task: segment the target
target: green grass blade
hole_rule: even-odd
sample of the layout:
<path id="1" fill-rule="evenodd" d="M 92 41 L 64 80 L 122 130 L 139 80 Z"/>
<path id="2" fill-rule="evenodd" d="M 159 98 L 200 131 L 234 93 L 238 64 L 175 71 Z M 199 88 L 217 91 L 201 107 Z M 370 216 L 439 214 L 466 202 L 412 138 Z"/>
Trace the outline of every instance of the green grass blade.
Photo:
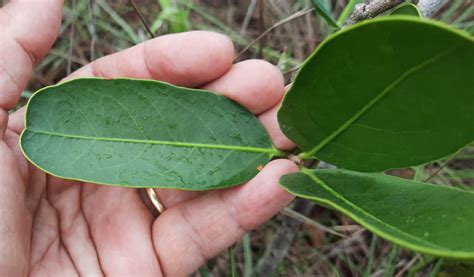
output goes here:
<path id="1" fill-rule="evenodd" d="M 251 277 L 252 275 L 253 268 L 252 253 L 250 235 L 250 233 L 245 233 L 242 240 L 243 249 L 244 257 L 244 277 Z"/>

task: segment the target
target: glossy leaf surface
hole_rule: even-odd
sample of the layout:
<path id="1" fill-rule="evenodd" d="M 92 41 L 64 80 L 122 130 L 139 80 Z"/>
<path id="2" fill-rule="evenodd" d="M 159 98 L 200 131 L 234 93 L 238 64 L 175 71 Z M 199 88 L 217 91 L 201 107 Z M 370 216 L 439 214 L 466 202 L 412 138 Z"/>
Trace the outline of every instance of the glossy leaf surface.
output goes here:
<path id="1" fill-rule="evenodd" d="M 390 16 L 363 22 L 340 31 L 325 41 L 305 63 L 299 72 L 278 113 L 278 120 L 285 134 L 305 152 L 303 158 L 315 157 L 336 166 L 352 170 L 372 172 L 421 164 L 441 158 L 455 152 L 474 140 L 474 118 L 472 110 L 474 106 L 474 42 L 469 36 L 441 23 L 417 19 L 413 17 Z"/>
<path id="2" fill-rule="evenodd" d="M 409 15 L 413 16 L 420 17 L 420 13 L 416 5 L 415 5 L 411 3 L 404 3 L 394 8 L 392 12 L 389 14 L 394 15 Z"/>
<path id="3" fill-rule="evenodd" d="M 124 79 L 105 80 L 101 79 L 77 79 L 63 84 L 46 88 L 35 94 L 29 102 L 26 117 L 26 127 L 21 139 L 21 145 L 25 155 L 36 165 L 52 175 L 97 183 L 138 187 L 156 187 L 201 190 L 231 186 L 246 182 L 258 172 L 257 166 L 265 164 L 276 153 L 265 130 L 254 115 L 241 106 L 226 98 L 209 92 L 177 87 L 156 81 Z"/>
<path id="4" fill-rule="evenodd" d="M 377 173 L 361 173 L 338 169 L 334 170 L 321 170 L 311 171 L 305 168 L 303 172 L 285 175 L 279 180 L 283 187 L 291 193 L 340 211 L 379 236 L 416 251 L 439 256 L 458 258 L 474 259 L 474 205 L 474 193 L 440 185 L 432 185 Z"/>

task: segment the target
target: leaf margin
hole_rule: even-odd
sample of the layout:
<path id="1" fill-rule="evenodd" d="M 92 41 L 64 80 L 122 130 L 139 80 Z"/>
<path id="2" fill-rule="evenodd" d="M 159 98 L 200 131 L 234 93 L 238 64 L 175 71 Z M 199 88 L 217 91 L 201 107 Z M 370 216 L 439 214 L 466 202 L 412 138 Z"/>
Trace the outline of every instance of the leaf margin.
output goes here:
<path id="1" fill-rule="evenodd" d="M 339 212 L 347 216 L 366 229 L 376 235 L 395 244 L 399 245 L 407 249 L 421 253 L 450 259 L 463 260 L 469 261 L 474 260 L 474 251 L 470 252 L 462 251 L 443 251 L 436 249 L 436 250 L 422 246 L 418 246 L 410 243 L 386 233 L 382 230 L 375 227 L 371 224 L 369 224 L 363 219 L 344 208 L 329 200 L 314 196 L 310 196 L 299 193 L 295 193 L 282 184 L 281 180 L 285 176 L 300 174 L 304 174 L 313 182 L 317 183 L 332 194 L 337 198 L 341 198 L 342 197 L 344 202 L 350 202 L 340 195 L 315 175 L 314 170 L 302 167 L 298 172 L 291 173 L 281 176 L 279 182 L 280 187 L 291 194 L 311 201 L 323 206 Z M 444 188 L 463 192 L 465 193 L 474 194 L 474 191 L 463 190 L 445 185 Z M 412 180 L 407 180 L 425 185 L 434 186 L 439 186 L 428 183 Z M 374 174 L 390 176 L 382 173 L 369 173 L 353 171 L 354 172 L 362 174 Z M 385 224 L 393 228 L 398 229 L 396 228 L 381 221 Z M 350 171 L 351 170 L 337 169 L 336 170 Z M 376 220 L 381 222 L 380 218 Z M 399 178 L 395 176 L 390 177 Z"/>

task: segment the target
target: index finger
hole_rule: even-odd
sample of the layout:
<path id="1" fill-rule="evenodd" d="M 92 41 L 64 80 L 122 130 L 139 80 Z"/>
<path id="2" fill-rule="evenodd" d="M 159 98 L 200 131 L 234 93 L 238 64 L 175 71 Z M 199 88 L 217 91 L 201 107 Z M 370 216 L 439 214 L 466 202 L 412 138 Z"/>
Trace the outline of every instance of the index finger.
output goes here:
<path id="1" fill-rule="evenodd" d="M 65 80 L 82 77 L 98 77 L 109 78 L 124 77 L 146 79 L 153 79 L 171 83 L 180 86 L 197 87 L 212 81 L 225 74 L 231 68 L 234 50 L 232 42 L 225 36 L 217 33 L 204 31 L 193 31 L 184 33 L 167 35 L 156 38 L 119 52 L 98 59 L 72 73 Z M 9 128 L 19 134 L 24 127 L 24 107 L 10 116 Z"/>
<path id="2" fill-rule="evenodd" d="M 99 59 L 83 67 L 70 75 L 67 79 L 79 77 L 90 77 L 94 76 L 107 78 L 124 77 L 148 79 L 153 79 L 171 83 L 179 86 L 196 87 L 211 81 L 225 74 L 231 68 L 234 50 L 232 42 L 225 36 L 217 33 L 205 31 L 194 31 L 177 34 L 165 35 L 145 42 L 130 48 Z"/>

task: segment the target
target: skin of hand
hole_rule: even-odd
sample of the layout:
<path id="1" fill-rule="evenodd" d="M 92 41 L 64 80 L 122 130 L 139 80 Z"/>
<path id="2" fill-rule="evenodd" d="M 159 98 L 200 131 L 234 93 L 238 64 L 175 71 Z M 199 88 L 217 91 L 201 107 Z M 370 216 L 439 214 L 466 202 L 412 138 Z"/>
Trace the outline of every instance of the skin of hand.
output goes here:
<path id="1" fill-rule="evenodd" d="M 18 145 L 19 135 L 23 127 L 24 109 L 9 115 L 8 111 L 14 108 L 31 75 L 33 68 L 54 43 L 61 23 L 62 0 L 24 1 L 14 0 L 0 8 L 0 276 L 38 275 L 43 276 L 106 275 L 145 276 L 183 276 L 195 271 L 208 260 L 221 252 L 241 238 L 244 233 L 263 223 L 292 201 L 293 197 L 278 186 L 278 180 L 281 175 L 298 170 L 297 166 L 288 160 L 282 159 L 272 161 L 254 178 L 246 184 L 232 188 L 207 192 L 191 192 L 156 189 L 167 210 L 155 220 L 140 199 L 136 189 L 104 186 L 60 179 L 47 175 L 29 164 L 22 155 Z M 67 78 L 94 76 L 112 78 L 120 76 L 160 80 L 183 86 L 204 88 L 224 95 L 240 103 L 257 115 L 269 132 L 275 145 L 281 149 L 290 149 L 294 145 L 281 133 L 276 120 L 276 112 L 284 92 L 283 79 L 277 68 L 263 61 L 251 60 L 232 64 L 234 50 L 231 41 L 223 35 L 210 32 L 197 31 L 163 36 L 91 62 Z"/>

